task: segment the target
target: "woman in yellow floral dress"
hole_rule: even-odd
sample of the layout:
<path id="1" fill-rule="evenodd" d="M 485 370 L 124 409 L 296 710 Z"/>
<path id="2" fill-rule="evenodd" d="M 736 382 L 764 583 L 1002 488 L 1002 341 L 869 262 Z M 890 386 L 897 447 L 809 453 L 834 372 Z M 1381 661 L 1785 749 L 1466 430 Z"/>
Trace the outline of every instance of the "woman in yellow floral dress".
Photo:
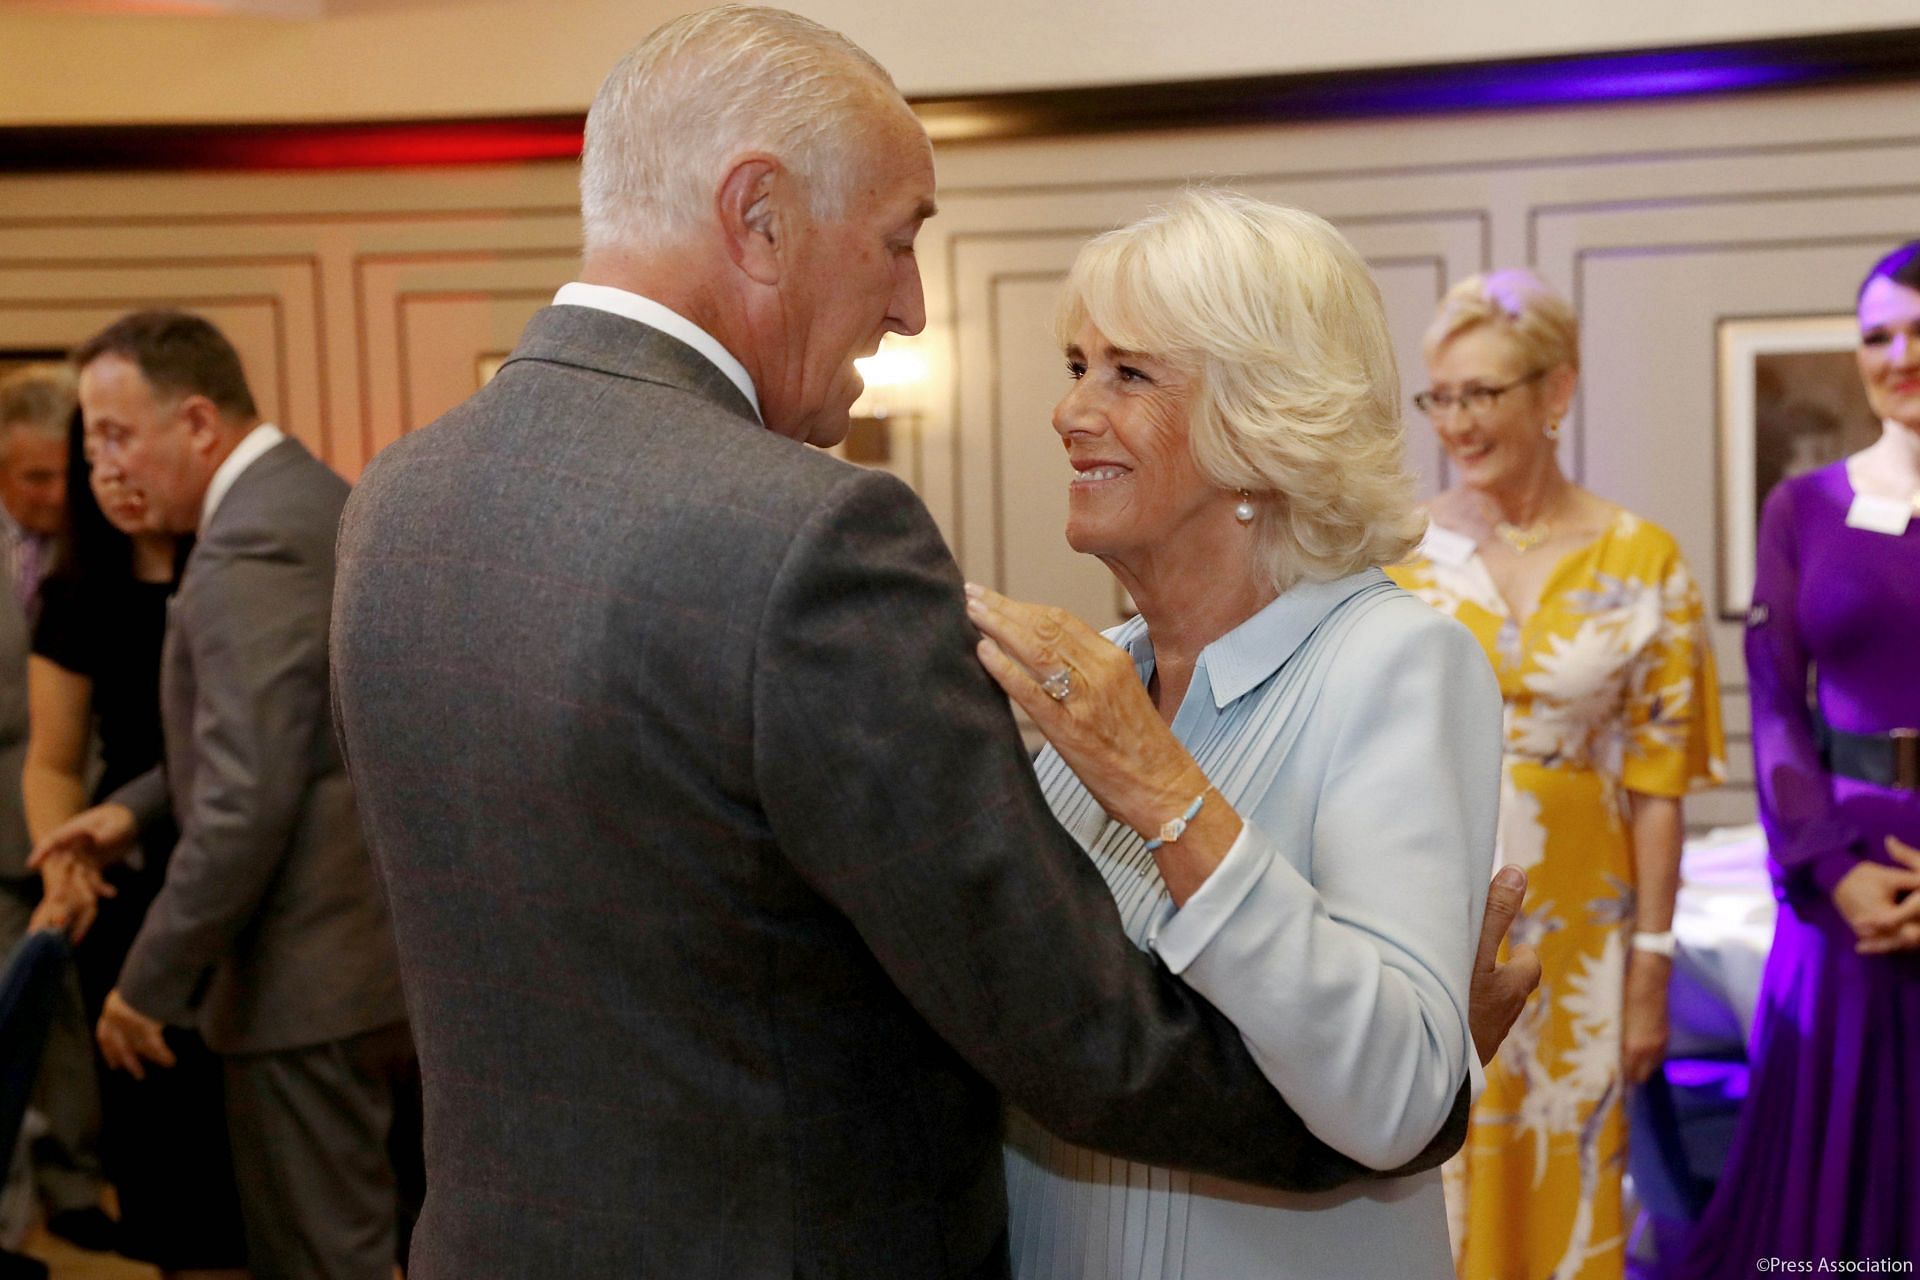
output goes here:
<path id="1" fill-rule="evenodd" d="M 1573 484 L 1558 467 L 1556 440 L 1578 376 L 1577 323 L 1569 307 L 1529 272 L 1507 271 L 1466 280 L 1447 294 L 1425 340 L 1430 388 L 1416 397 L 1445 446 L 1458 482 L 1432 502 L 1430 530 L 1415 559 L 1391 572 L 1401 584 L 1467 625 L 1485 646 L 1507 707 L 1499 860 L 1528 870 L 1527 902 L 1510 938 L 1537 947 L 1543 967 L 1542 991 L 1491 1064 L 1465 1150 L 1448 1168 L 1456 1263 L 1464 1280 L 1616 1280 L 1623 1275 L 1626 1228 L 1620 1204 L 1626 1133 L 1623 1092 L 1648 1077 L 1664 1053 L 1684 794 L 1724 778 L 1716 676 L 1698 592 L 1673 539 L 1664 530 Z"/>

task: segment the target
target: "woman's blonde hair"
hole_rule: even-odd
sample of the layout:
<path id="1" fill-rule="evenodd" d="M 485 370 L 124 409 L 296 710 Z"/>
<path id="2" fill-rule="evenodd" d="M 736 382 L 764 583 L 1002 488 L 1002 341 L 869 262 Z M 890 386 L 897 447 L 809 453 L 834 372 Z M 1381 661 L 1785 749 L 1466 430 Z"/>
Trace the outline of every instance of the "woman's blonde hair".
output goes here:
<path id="1" fill-rule="evenodd" d="M 1089 321 L 1116 347 L 1152 354 L 1196 379 L 1189 417 L 1189 446 L 1200 472 L 1223 490 L 1254 493 L 1256 551 L 1279 592 L 1301 581 L 1325 580 L 1404 559 L 1423 532 L 1404 458 L 1398 373 L 1380 297 L 1361 257 L 1330 224 L 1311 214 L 1219 190 L 1195 189 L 1127 227 L 1104 234 L 1084 247 L 1071 270 L 1055 323 L 1063 347 Z"/>
<path id="2" fill-rule="evenodd" d="M 1570 305 L 1533 272 L 1517 268 L 1476 275 L 1464 279 L 1447 292 L 1423 338 L 1423 352 L 1430 361 L 1443 346 L 1465 332 L 1483 326 L 1493 326 L 1509 339 L 1531 371 L 1547 371 L 1564 365 L 1579 372 L 1578 321 Z"/>

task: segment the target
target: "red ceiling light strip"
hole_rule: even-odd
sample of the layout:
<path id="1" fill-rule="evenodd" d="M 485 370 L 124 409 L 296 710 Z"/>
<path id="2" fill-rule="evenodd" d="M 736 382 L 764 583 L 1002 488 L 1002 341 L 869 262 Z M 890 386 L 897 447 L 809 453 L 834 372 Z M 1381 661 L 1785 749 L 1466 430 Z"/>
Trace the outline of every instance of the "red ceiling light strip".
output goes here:
<path id="1" fill-rule="evenodd" d="M 568 115 L 488 120 L 346 124 L 77 126 L 0 129 L 0 170 L 20 172 L 69 172 L 110 170 L 299 170 L 446 166 L 578 159 L 581 150 L 584 117 Z"/>
<path id="2" fill-rule="evenodd" d="M 1511 109 L 1822 86 L 1920 81 L 1920 27 L 1677 48 L 1169 83 L 918 98 L 913 103 L 936 141 L 1068 135 L 1091 132 Z M 387 168 L 575 160 L 580 154 L 584 116 L 571 115 L 409 122 L 17 127 L 0 126 L 0 173 L 218 169 L 235 170 Z"/>

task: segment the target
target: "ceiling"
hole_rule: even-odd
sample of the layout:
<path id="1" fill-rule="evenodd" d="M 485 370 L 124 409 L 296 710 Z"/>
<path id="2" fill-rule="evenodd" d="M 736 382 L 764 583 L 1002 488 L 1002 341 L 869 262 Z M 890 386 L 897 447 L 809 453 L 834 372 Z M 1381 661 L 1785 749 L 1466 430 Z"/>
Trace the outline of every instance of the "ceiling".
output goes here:
<path id="1" fill-rule="evenodd" d="M 613 58 L 659 23 L 710 0 L 0 0 L 0 127 L 32 125 L 415 119 L 581 113 Z M 888 67 L 905 93 L 920 97 L 1321 72 L 1908 28 L 1920 21 L 1914 0 L 1607 0 L 1243 0 L 773 0 L 848 33 Z"/>

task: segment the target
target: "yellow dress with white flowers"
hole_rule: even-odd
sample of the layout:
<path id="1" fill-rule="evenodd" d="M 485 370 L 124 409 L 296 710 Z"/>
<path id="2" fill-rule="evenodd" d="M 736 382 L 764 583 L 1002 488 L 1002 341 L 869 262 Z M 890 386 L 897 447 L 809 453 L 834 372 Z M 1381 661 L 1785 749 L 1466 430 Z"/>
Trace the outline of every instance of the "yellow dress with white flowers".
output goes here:
<path id="1" fill-rule="evenodd" d="M 1725 780 L 1716 672 L 1698 590 L 1670 534 L 1624 511 L 1599 538 L 1560 560 L 1530 618 L 1515 619 L 1467 537 L 1435 528 L 1412 560 L 1388 571 L 1401 585 L 1462 622 L 1480 639 L 1497 674 L 1506 705 L 1499 864 L 1520 864 L 1530 875 L 1527 898 L 1509 940 L 1535 945 L 1543 965 L 1542 988 L 1491 1064 L 1463 1152 L 1447 1166 L 1456 1266 L 1464 1280 L 1616 1280 L 1623 1275 L 1626 1228 L 1620 1203 L 1626 1134 L 1620 1068 L 1622 1003 L 1635 886 L 1625 792 L 1672 797 Z"/>

